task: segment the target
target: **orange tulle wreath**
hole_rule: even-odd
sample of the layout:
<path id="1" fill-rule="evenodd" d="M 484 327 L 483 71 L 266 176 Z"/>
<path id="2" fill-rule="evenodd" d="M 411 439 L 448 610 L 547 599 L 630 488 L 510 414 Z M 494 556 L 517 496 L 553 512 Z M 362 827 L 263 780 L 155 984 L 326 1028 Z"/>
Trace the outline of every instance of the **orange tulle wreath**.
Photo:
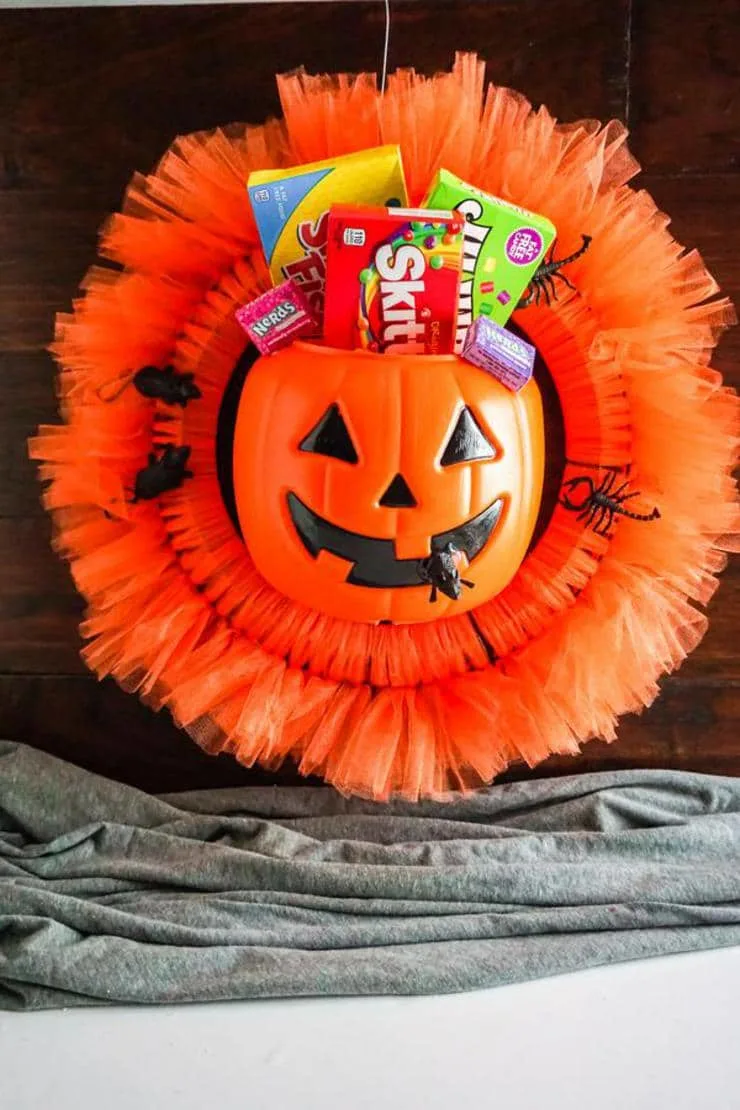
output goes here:
<path id="1" fill-rule="evenodd" d="M 564 126 L 511 90 L 484 85 L 484 64 L 460 55 L 452 72 L 427 79 L 407 69 L 392 75 L 382 95 L 373 75 L 317 77 L 296 73 L 277 79 L 285 119 L 180 137 L 151 175 L 133 178 L 122 210 L 101 231 L 102 264 L 89 271 L 72 315 L 59 317 L 55 343 L 64 425 L 43 428 L 32 444 L 56 524 L 56 542 L 89 606 L 82 629 L 87 664 L 171 714 L 205 749 L 274 768 L 287 757 L 341 789 L 374 798 L 431 796 L 488 782 L 514 760 L 534 765 L 552 753 L 575 753 L 589 737 L 614 738 L 616 717 L 653 701 L 661 675 L 676 668 L 705 631 L 708 602 L 738 526 L 732 469 L 738 425 L 737 399 L 708 365 L 718 333 L 735 318 L 697 254 L 677 245 L 650 196 L 625 184 L 637 171 L 622 124 L 584 121 Z M 438 167 L 554 221 L 562 254 L 575 251 L 588 232 L 592 247 L 572 268 L 577 291 L 513 317 L 538 348 L 558 392 L 568 458 L 625 468 L 645 504 L 661 513 L 649 526 L 621 517 L 609 539 L 556 503 L 514 580 L 501 594 L 467 614 L 416 625 L 365 625 L 332 618 L 286 599 L 260 578 L 225 506 L 216 455 L 222 399 L 246 346 L 233 310 L 271 285 L 244 187 L 251 170 L 318 160 L 386 143 L 401 144 L 411 203 L 418 204 Z M 131 505 L 127 496 L 154 443 L 190 444 L 193 479 L 155 501 Z M 195 374 L 202 400 L 181 410 L 149 401 L 127 386 L 137 367 L 169 363 Z"/>

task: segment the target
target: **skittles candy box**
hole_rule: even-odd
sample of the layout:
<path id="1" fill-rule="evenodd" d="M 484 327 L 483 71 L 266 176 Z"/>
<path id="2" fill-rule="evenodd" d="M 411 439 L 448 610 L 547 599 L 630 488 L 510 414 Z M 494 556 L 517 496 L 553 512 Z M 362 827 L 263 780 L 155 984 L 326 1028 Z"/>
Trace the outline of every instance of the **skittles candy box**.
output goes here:
<path id="1" fill-rule="evenodd" d="M 435 354 L 452 352 L 455 336 L 457 302 L 462 260 L 463 220 L 448 211 L 350 206 L 333 206 L 329 215 L 324 339 L 329 345 L 342 348 L 359 347 L 382 353 L 407 354 Z"/>
<path id="2" fill-rule="evenodd" d="M 528 286 L 537 268 L 555 237 L 556 229 L 548 219 L 506 202 L 475 188 L 445 169 L 439 171 L 423 204 L 451 209 L 465 218 L 463 273 L 461 284 L 455 350 L 461 351 L 469 327 L 478 316 L 485 315 L 499 325 L 506 323 Z"/>
<path id="3" fill-rule="evenodd" d="M 258 230 L 273 280 L 277 285 L 291 278 L 300 288 L 319 320 L 322 312 L 326 269 L 326 246 L 329 207 L 336 202 L 359 203 L 373 205 L 406 204 L 407 196 L 399 146 L 390 145 L 363 151 L 326 161 L 287 168 L 254 172 L 249 176 L 247 187 Z"/>

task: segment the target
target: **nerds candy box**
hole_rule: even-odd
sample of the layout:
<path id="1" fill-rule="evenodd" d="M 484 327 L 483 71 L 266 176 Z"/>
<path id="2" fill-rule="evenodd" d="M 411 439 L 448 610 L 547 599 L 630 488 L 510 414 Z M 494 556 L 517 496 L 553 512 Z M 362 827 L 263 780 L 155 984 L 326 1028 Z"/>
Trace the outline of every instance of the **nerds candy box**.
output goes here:
<path id="1" fill-rule="evenodd" d="M 499 325 L 505 324 L 524 293 L 556 234 L 555 226 L 545 217 L 527 211 L 477 189 L 444 169 L 439 171 L 425 200 L 425 205 L 451 209 L 465 218 L 463 269 L 460 292 L 455 350 L 461 352 L 468 328 L 478 316 L 485 315 Z"/>
<path id="2" fill-rule="evenodd" d="M 446 211 L 337 205 L 331 208 L 329 223 L 324 339 L 331 346 L 346 348 L 359 347 L 382 353 L 407 354 L 451 353 L 453 349 L 463 242 L 463 219 Z"/>
<path id="3" fill-rule="evenodd" d="M 236 310 L 236 319 L 262 354 L 269 354 L 289 344 L 301 335 L 315 335 L 318 327 L 318 322 L 304 296 L 294 282 L 289 280 L 269 290 L 251 302 Z"/>
<path id="4" fill-rule="evenodd" d="M 407 198 L 399 146 L 390 145 L 363 151 L 326 161 L 286 168 L 254 172 L 248 178 L 248 193 L 271 276 L 277 285 L 291 278 L 300 288 L 320 321 L 322 312 L 326 269 L 326 247 L 329 207 L 338 202 L 378 205 L 406 204 Z"/>

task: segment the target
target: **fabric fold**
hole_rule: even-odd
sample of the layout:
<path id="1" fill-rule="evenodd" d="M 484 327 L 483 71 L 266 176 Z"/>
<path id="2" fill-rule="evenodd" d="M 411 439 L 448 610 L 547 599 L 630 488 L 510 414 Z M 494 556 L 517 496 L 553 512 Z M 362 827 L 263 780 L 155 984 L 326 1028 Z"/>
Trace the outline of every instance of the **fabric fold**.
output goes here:
<path id="1" fill-rule="evenodd" d="M 147 1003 L 350 994 L 426 994 L 475 989 L 629 959 L 740 944 L 740 780 L 672 771 L 623 771 L 505 784 L 438 802 L 378 804 L 344 797 L 325 787 L 254 787 L 154 796 L 105 779 L 20 744 L 0 741 L 0 1008 L 24 1009 L 117 1002 Z"/>

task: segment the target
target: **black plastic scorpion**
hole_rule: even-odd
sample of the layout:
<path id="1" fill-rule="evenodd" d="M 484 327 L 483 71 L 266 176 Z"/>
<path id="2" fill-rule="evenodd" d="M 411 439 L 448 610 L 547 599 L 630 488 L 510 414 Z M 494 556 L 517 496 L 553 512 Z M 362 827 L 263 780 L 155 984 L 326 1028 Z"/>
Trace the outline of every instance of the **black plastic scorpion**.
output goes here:
<path id="1" fill-rule="evenodd" d="M 455 558 L 460 551 L 449 541 L 443 550 L 434 552 L 428 557 L 419 563 L 418 572 L 420 580 L 431 585 L 429 602 L 436 603 L 438 591 L 452 600 L 458 600 L 461 593 L 461 586 L 474 588 L 474 583 L 461 578 Z"/>
<path id="2" fill-rule="evenodd" d="M 159 457 L 152 452 L 148 458 L 148 464 L 137 472 L 135 480 L 133 504 L 145 500 L 151 500 L 166 492 L 179 488 L 186 478 L 193 478 L 193 473 L 186 468 L 191 450 L 189 445 L 176 446 L 168 443 Z"/>
<path id="3" fill-rule="evenodd" d="M 577 513 L 577 520 L 584 521 L 586 527 L 591 526 L 596 534 L 610 538 L 610 530 L 617 514 L 638 521 L 650 521 L 660 518 L 660 510 L 655 506 L 650 513 L 637 513 L 623 507 L 625 502 L 641 495 L 638 491 L 626 492 L 630 479 L 625 479 L 619 486 L 615 486 L 618 477 L 622 472 L 621 468 L 616 466 L 599 466 L 592 464 L 568 462 L 567 465 L 590 467 L 607 471 L 598 485 L 590 476 L 579 475 L 564 482 L 559 500 L 560 504 L 566 509 Z M 577 492 L 583 486 L 583 496 L 579 497 Z"/>
<path id="4" fill-rule="evenodd" d="M 525 294 L 518 303 L 517 308 L 525 308 L 533 304 L 539 304 L 541 295 L 549 307 L 553 299 L 557 300 L 557 291 L 554 279 L 559 279 L 570 289 L 575 291 L 575 287 L 570 281 L 560 270 L 580 258 L 587 250 L 592 240 L 590 236 L 582 234 L 582 245 L 576 252 L 565 258 L 557 260 L 553 258 L 555 242 L 551 248 L 547 260 L 540 265 L 535 272 Z"/>

